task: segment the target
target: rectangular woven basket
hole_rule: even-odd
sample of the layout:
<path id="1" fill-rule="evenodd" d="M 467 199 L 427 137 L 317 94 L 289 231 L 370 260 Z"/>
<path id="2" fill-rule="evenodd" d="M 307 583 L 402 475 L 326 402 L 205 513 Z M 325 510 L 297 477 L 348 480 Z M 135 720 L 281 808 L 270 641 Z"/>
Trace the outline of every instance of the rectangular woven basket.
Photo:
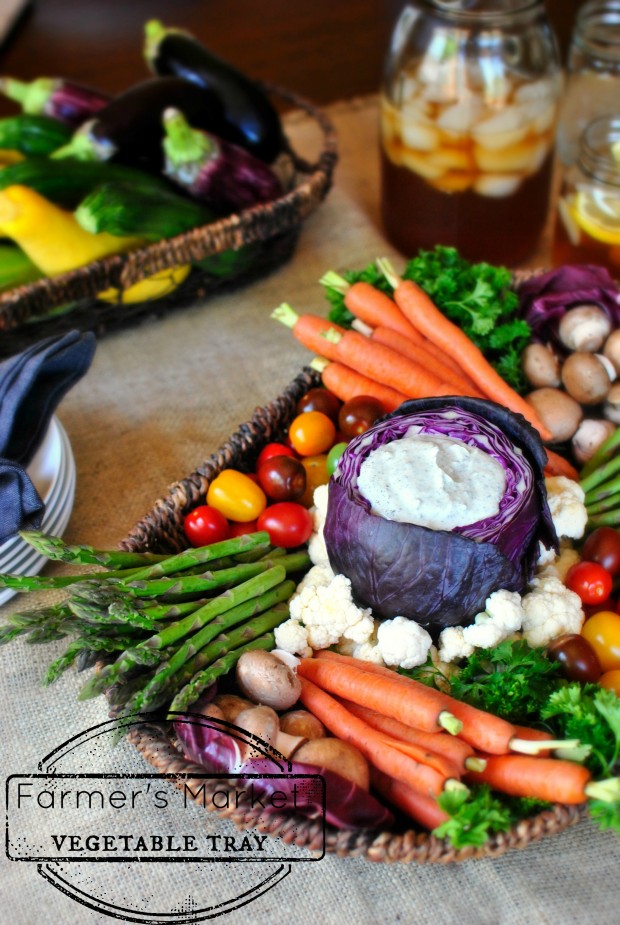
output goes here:
<path id="1" fill-rule="evenodd" d="M 457 850 L 447 842 L 425 832 L 405 827 L 411 823 L 401 818 L 395 831 L 357 830 L 344 832 L 327 825 L 324 833 L 322 819 L 309 819 L 291 815 L 273 814 L 266 823 L 264 815 L 260 818 L 261 831 L 312 851 L 324 850 L 343 856 L 363 856 L 379 862 L 447 863 L 503 854 L 509 850 L 522 849 L 532 842 L 558 833 L 581 819 L 581 807 L 557 804 L 535 816 L 523 820 L 506 832 L 495 835 L 481 847 L 469 847 Z M 168 491 L 134 527 L 119 547 L 131 551 L 175 552 L 187 547 L 182 525 L 184 517 L 193 507 L 204 502 L 208 486 L 221 470 L 229 467 L 251 472 L 259 452 L 268 442 L 282 440 L 295 414 L 298 401 L 311 388 L 320 384 L 320 378 L 314 370 L 306 367 L 289 385 L 284 392 L 264 407 L 257 408 L 251 418 L 234 433 L 219 450 L 211 455 L 190 474 L 172 485 Z M 128 728 L 128 738 L 147 761 L 161 773 L 192 775 L 205 770 L 186 760 L 176 743 L 169 724 L 138 720 Z M 251 828 L 259 823 L 258 811 L 246 812 L 232 808 L 224 810 L 208 810 L 230 819 L 241 829 Z M 197 792 L 200 785 L 210 782 L 196 781 Z M 222 782 L 212 781 L 215 788 Z"/>
<path id="2" fill-rule="evenodd" d="M 93 331 L 99 336 L 208 298 L 213 293 L 247 284 L 270 272 L 288 260 L 293 254 L 303 222 L 324 200 L 331 186 L 338 155 L 335 129 L 325 114 L 305 99 L 280 88 L 265 85 L 265 90 L 276 99 L 300 109 L 309 115 L 320 131 L 321 141 L 318 158 L 310 164 L 289 144 L 284 154 L 291 178 L 289 188 L 277 199 L 126 254 L 109 257 L 52 278 L 44 278 L 0 295 L 0 358 L 14 354 L 40 339 L 73 329 Z M 154 300 L 134 303 L 110 302 L 97 299 L 97 294 L 111 288 L 123 291 L 150 275 L 190 263 L 192 269 L 185 281 L 168 296 Z M 243 250 L 243 259 L 237 272 L 227 275 L 197 266 L 201 261 Z"/>

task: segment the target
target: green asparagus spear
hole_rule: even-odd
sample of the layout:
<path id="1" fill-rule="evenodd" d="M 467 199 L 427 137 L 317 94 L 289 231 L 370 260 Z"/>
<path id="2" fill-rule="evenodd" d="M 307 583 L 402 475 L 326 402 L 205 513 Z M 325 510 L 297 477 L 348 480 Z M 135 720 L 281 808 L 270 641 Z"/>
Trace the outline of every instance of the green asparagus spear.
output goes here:
<path id="1" fill-rule="evenodd" d="M 159 562 L 170 557 L 163 554 L 131 552 L 126 552 L 118 550 L 99 550 L 87 545 L 68 545 L 61 538 L 40 532 L 41 531 L 20 531 L 20 536 L 41 554 L 48 559 L 72 563 L 89 564 L 98 564 L 110 569 L 142 568 L 146 565 Z"/>
<path id="2" fill-rule="evenodd" d="M 207 563 L 224 556 L 235 556 L 254 549 L 262 548 L 266 550 L 270 546 L 269 535 L 266 531 L 263 531 L 232 538 L 206 546 L 188 549 L 164 559 L 158 563 L 145 567 L 141 572 L 134 576 L 134 580 L 148 579 L 167 576 L 194 566 L 201 563 Z"/>

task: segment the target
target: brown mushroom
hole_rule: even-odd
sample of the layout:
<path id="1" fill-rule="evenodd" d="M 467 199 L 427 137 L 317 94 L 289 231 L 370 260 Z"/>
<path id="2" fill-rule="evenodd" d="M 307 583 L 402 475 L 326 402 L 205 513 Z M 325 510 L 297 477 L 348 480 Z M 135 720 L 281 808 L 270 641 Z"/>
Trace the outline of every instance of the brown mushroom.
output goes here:
<path id="1" fill-rule="evenodd" d="M 331 770 L 348 780 L 352 781 L 365 790 L 369 790 L 369 768 L 367 760 L 355 746 L 338 738 L 327 737 L 308 741 L 295 751 L 295 760 L 304 763 Z"/>
<path id="2" fill-rule="evenodd" d="M 240 712 L 254 706 L 253 702 L 247 699 L 234 694 L 218 694 L 214 699 L 213 703 L 222 711 L 225 719 L 229 722 L 236 722 L 237 717 Z"/>
<path id="3" fill-rule="evenodd" d="M 583 304 L 570 309 L 565 314 L 560 321 L 558 329 L 558 335 L 562 343 L 571 351 L 595 352 L 601 349 L 611 330 L 611 323 L 607 315 L 599 306 L 592 304 Z"/>
<path id="4" fill-rule="evenodd" d="M 562 382 L 568 394 L 581 404 L 590 406 L 600 404 L 605 398 L 611 385 L 610 377 L 603 363 L 592 353 L 580 351 L 570 354 L 562 365 L 561 376 Z"/>
<path id="5" fill-rule="evenodd" d="M 602 353 L 605 357 L 610 360 L 614 367 L 616 375 L 620 374 L 620 327 L 611 333 L 605 342 Z"/>
<path id="6" fill-rule="evenodd" d="M 614 383 L 611 387 L 607 395 L 603 408 L 603 413 L 606 419 L 617 425 L 620 425 L 620 383 Z"/>
<path id="7" fill-rule="evenodd" d="M 254 650 L 243 653 L 237 664 L 236 673 L 237 684 L 242 694 L 255 703 L 264 704 L 278 710 L 287 710 L 298 701 L 301 691 L 301 683 L 294 670 L 272 653 L 264 650 Z"/>
<path id="8" fill-rule="evenodd" d="M 307 739 L 323 738 L 326 734 L 325 728 L 318 718 L 308 711 L 299 709 L 300 710 L 293 710 L 283 714 L 280 718 L 280 729 L 284 732 L 292 735 L 301 736 Z"/>
<path id="9" fill-rule="evenodd" d="M 531 343 L 524 349 L 522 356 L 522 366 L 524 374 L 527 380 L 533 388 L 550 387 L 557 387 L 561 384 L 559 358 L 545 345 L 538 343 Z"/>
<path id="10" fill-rule="evenodd" d="M 569 395 L 559 389 L 546 387 L 535 390 L 526 396 L 526 401 L 533 407 L 541 421 L 552 435 L 550 442 L 554 443 L 569 440 L 576 431 L 583 416 L 583 410 L 578 402 Z"/>
<path id="11" fill-rule="evenodd" d="M 593 455 L 599 447 L 611 434 L 615 430 L 615 426 L 611 421 L 603 419 L 595 419 L 587 418 L 582 421 L 572 439 L 572 448 L 574 457 L 578 463 L 583 464 L 587 462 Z"/>

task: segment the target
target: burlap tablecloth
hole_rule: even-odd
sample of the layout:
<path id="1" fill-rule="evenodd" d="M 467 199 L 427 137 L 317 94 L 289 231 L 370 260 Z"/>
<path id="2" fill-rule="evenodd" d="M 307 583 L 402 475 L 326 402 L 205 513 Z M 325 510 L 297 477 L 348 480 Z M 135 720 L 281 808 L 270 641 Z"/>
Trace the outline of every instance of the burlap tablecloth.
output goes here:
<path id="1" fill-rule="evenodd" d="M 329 108 L 339 133 L 341 158 L 334 188 L 323 207 L 306 222 L 295 257 L 288 265 L 250 287 L 100 340 L 92 369 L 62 402 L 58 414 L 70 438 L 77 466 L 77 493 L 66 540 L 113 548 L 174 481 L 188 474 L 260 406 L 280 392 L 309 358 L 288 331 L 268 318 L 272 309 L 285 299 L 300 310 L 327 310 L 317 280 L 328 268 L 358 267 L 381 253 L 396 256 L 381 236 L 378 215 L 377 100 L 362 99 Z M 369 923 L 424 922 L 441 925 L 520 925 L 527 923 L 614 925 L 620 921 L 620 841 L 585 821 L 557 836 L 495 860 L 486 859 L 457 865 L 376 865 L 364 860 L 327 857 L 315 863 L 293 864 L 292 875 L 246 907 L 221 914 L 232 923 Z M 81 678 L 70 671 L 52 688 L 43 690 L 40 682 L 48 661 L 63 650 L 62 643 L 36 647 L 19 640 L 0 650 L 3 721 L 2 775 L 36 773 L 39 760 L 63 741 L 108 718 L 104 700 L 76 701 Z M 109 920 L 105 915 L 79 904 L 45 882 L 33 864 L 3 859 L 0 877 L 0 921 L 17 925 L 91 925 Z M 170 864 L 111 866 L 115 895 L 144 896 L 144 909 L 163 909 L 190 910 L 201 870 Z M 125 742 L 97 757 L 96 771 L 137 772 L 150 769 Z M 240 884 L 239 865 L 214 864 L 209 867 L 209 886 L 214 904 L 229 896 L 231 877 Z M 286 120 L 295 145 L 310 154 L 316 142 L 315 129 L 303 114 L 293 113 Z M 209 832 L 233 832 L 231 824 L 209 817 Z M 67 810 L 67 831 L 80 831 L 81 818 Z M 0 609 L 0 615 L 25 605 L 18 597 Z M 544 264 L 546 241 L 530 263 Z M 161 828 L 161 813 L 151 823 Z M 182 921 L 173 915 L 161 921 Z"/>

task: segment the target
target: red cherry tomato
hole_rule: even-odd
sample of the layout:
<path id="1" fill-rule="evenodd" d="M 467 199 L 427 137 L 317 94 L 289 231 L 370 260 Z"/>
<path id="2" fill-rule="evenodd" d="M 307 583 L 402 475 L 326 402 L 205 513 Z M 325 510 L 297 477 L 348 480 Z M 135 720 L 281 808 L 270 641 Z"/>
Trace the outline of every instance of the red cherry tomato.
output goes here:
<path id="1" fill-rule="evenodd" d="M 230 521 L 230 537 L 236 537 L 247 534 L 257 532 L 258 529 L 256 520 L 245 522 L 240 522 Z"/>
<path id="2" fill-rule="evenodd" d="M 602 611 L 587 619 L 583 626 L 581 634 L 590 644 L 597 655 L 603 672 L 620 668 L 620 615 L 610 611 Z"/>
<path id="3" fill-rule="evenodd" d="M 256 464 L 256 469 L 259 469 L 263 462 L 273 457 L 284 456 L 294 457 L 296 455 L 291 446 L 283 443 L 271 442 L 266 445 L 261 451 L 258 456 Z"/>
<path id="4" fill-rule="evenodd" d="M 314 502 L 314 490 L 320 485 L 326 484 L 329 480 L 329 475 L 327 463 L 328 458 L 326 454 L 320 454 L 314 456 L 304 457 L 301 461 L 306 473 L 306 489 L 302 496 L 299 498 L 299 502 L 306 507 L 311 507 Z"/>
<path id="5" fill-rule="evenodd" d="M 552 641 L 547 650 L 549 658 L 560 663 L 562 672 L 567 679 L 583 683 L 588 682 L 596 682 L 599 678 L 602 671 L 598 656 L 589 642 L 582 636 L 578 634 L 565 634 Z"/>
<path id="6" fill-rule="evenodd" d="M 603 526 L 594 530 L 588 537 L 583 545 L 582 554 L 584 560 L 596 562 L 604 568 L 615 578 L 620 572 L 620 531 L 608 526 Z"/>
<path id="7" fill-rule="evenodd" d="M 297 502 L 280 502 L 268 506 L 258 518 L 257 523 L 258 529 L 268 532 L 273 545 L 285 548 L 292 548 L 303 544 L 309 539 L 313 528 L 313 518 L 307 508 Z"/>
<path id="8" fill-rule="evenodd" d="M 208 505 L 203 505 L 194 509 L 185 517 L 183 525 L 185 534 L 192 546 L 198 547 L 225 540 L 232 534 L 227 518 L 218 510 Z"/>
<path id="9" fill-rule="evenodd" d="M 385 414 L 385 410 L 382 404 L 375 397 L 359 395 L 345 402 L 340 410 L 338 421 L 340 431 L 346 439 L 350 439 L 363 433 Z"/>
<path id="10" fill-rule="evenodd" d="M 300 460 L 293 456 L 272 456 L 263 461 L 257 471 L 258 482 L 269 499 L 276 501 L 293 501 L 301 498 L 306 488 L 306 469 Z"/>
<path id="11" fill-rule="evenodd" d="M 300 456 L 312 456 L 325 453 L 332 447 L 336 433 L 336 428 L 332 420 L 321 411 L 306 411 L 296 416 L 289 428 L 289 438 L 293 447 Z"/>
<path id="12" fill-rule="evenodd" d="M 611 593 L 613 582 L 610 573 L 598 563 L 584 560 L 572 566 L 567 573 L 565 581 L 567 587 L 578 595 L 584 605 L 592 605 L 605 602 Z"/>
<path id="13" fill-rule="evenodd" d="M 620 669 L 612 669 L 602 674 L 598 680 L 599 685 L 604 688 L 614 691 L 620 697 Z"/>
<path id="14" fill-rule="evenodd" d="M 319 411 L 325 414 L 336 424 L 338 420 L 338 416 L 342 402 L 338 399 L 336 395 L 325 388 L 317 387 L 309 390 L 299 401 L 296 408 L 298 414 L 310 411 Z"/>

